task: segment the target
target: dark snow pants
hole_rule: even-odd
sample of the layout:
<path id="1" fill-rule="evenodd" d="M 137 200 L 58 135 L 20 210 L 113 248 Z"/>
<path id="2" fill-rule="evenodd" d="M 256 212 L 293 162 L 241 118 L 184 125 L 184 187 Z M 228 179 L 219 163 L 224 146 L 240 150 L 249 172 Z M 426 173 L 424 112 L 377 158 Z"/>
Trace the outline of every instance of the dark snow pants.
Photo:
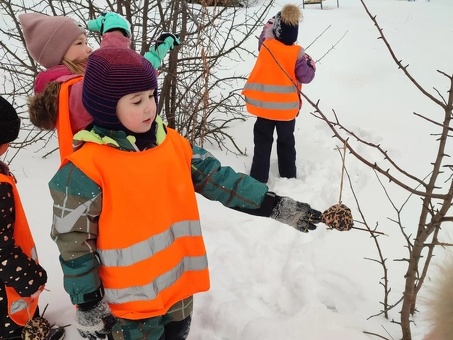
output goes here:
<path id="1" fill-rule="evenodd" d="M 175 321 L 168 323 L 165 327 L 165 331 L 161 338 L 158 340 L 185 340 L 188 336 L 190 328 L 191 320 L 191 316 L 190 316 L 185 319 L 181 321 Z"/>
<path id="2" fill-rule="evenodd" d="M 287 178 L 296 178 L 296 164 L 295 166 L 296 156 L 294 131 L 295 127 L 295 119 L 288 121 L 275 121 L 261 118 L 257 118 L 254 127 L 254 155 L 250 175 L 254 178 L 264 183 L 268 181 L 270 165 L 270 158 L 272 149 L 274 129 L 277 131 L 277 142 L 276 140 L 278 162 L 279 176 Z"/>
<path id="3" fill-rule="evenodd" d="M 142 320 L 134 320 L 118 319 L 118 323 L 113 328 L 112 333 L 108 335 L 108 340 L 185 340 L 189 333 L 191 321 L 191 316 L 189 316 L 180 321 L 174 321 L 166 322 L 162 319 L 166 317 L 155 317 Z"/>

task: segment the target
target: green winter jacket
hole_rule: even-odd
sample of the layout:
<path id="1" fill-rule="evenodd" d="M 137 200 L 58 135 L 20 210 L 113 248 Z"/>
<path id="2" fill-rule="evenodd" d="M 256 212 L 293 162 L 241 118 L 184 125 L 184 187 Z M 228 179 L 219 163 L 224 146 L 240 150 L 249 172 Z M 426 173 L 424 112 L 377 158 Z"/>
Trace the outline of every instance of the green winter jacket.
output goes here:
<path id="1" fill-rule="evenodd" d="M 97 223 L 102 209 L 102 192 L 100 187 L 72 163 L 68 162 L 58 170 L 48 184 L 53 201 L 53 220 L 51 236 L 58 246 L 60 253 L 60 261 L 64 276 L 64 286 L 70 297 L 73 304 L 79 304 L 98 300 L 103 296 L 103 292 L 97 269 L 100 264 L 96 249 L 96 242 L 98 227 Z M 192 178 L 195 191 L 208 199 L 221 202 L 224 206 L 258 216 L 269 216 L 275 204 L 275 195 L 268 191 L 268 187 L 264 184 L 245 174 L 235 172 L 232 168 L 224 166 L 211 154 L 203 148 L 193 145 L 192 168 Z M 137 152 L 134 136 L 128 136 L 122 131 L 110 131 L 94 126 L 91 131 L 83 130 L 74 135 L 74 144 L 93 143 L 105 144 L 129 152 Z M 157 146 L 165 139 L 166 132 L 165 127 L 158 116 L 156 132 Z M 65 217 L 64 230 L 56 231 L 55 222 Z M 180 309 L 176 306 L 169 311 Z M 174 317 L 175 322 L 181 318 Z"/>

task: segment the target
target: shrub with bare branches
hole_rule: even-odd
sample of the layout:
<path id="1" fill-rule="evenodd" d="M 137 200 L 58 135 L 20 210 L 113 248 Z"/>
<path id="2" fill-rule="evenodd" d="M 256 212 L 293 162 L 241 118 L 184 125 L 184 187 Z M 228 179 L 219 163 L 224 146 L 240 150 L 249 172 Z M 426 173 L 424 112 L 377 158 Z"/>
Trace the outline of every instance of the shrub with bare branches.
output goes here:
<path id="1" fill-rule="evenodd" d="M 49 141 L 53 134 L 35 129 L 27 119 L 26 98 L 32 94 L 34 78 L 41 69 L 39 65 L 27 54 L 18 18 L 19 14 L 25 12 L 38 12 L 50 15 L 62 15 L 69 16 L 82 23 L 106 11 L 114 11 L 126 17 L 131 24 L 132 34 L 132 47 L 143 55 L 162 31 L 178 32 L 183 44 L 172 51 L 160 70 L 161 80 L 159 111 L 170 127 L 175 128 L 192 142 L 202 145 L 207 142 L 237 153 L 244 153 L 229 134 L 227 128 L 235 121 L 244 120 L 242 99 L 240 95 L 241 85 L 247 76 L 232 72 L 227 76 L 218 76 L 231 64 L 231 60 L 240 60 L 246 54 L 252 54 L 243 45 L 262 24 L 273 1 L 250 10 L 244 7 L 244 2 L 236 1 L 238 6 L 223 6 L 223 2 L 193 4 L 189 1 L 159 1 L 155 0 L 137 1 L 83 1 L 79 0 L 59 1 L 29 1 L 5 0 L 0 3 L 1 19 L 0 34 L 5 37 L 0 40 L 0 71 L 4 76 L 3 82 L 0 86 L 0 94 L 12 100 L 23 119 L 23 129 L 26 133 L 24 140 L 14 143 L 11 147 L 20 148 L 40 141 L 47 154 L 54 150 L 47 150 Z M 89 40 L 95 49 L 99 45 L 100 37 L 96 34 L 89 34 Z M 226 87 L 232 91 L 225 91 Z"/>

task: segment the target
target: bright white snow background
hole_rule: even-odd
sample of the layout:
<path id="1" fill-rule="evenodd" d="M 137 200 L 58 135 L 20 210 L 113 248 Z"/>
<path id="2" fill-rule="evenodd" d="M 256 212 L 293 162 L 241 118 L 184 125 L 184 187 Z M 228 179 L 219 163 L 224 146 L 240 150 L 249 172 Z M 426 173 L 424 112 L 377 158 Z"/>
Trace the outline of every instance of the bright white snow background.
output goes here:
<path id="1" fill-rule="evenodd" d="M 328 230 L 321 223 L 316 231 L 304 234 L 270 219 L 255 217 L 233 211 L 199 196 L 199 204 L 211 275 L 211 291 L 196 295 L 190 340 L 300 340 L 354 340 L 377 339 L 362 331 L 377 333 L 390 339 L 398 339 L 401 334 L 398 326 L 381 317 L 368 318 L 380 312 L 384 292 L 379 282 L 383 274 L 380 265 L 364 258 L 377 259 L 377 250 L 368 233 L 356 230 L 342 233 Z M 299 44 L 306 47 L 328 28 L 307 51 L 316 60 L 324 56 L 317 64 L 317 73 L 312 83 L 304 86 L 303 92 L 316 102 L 319 98 L 324 113 L 330 114 L 334 109 L 343 123 L 366 140 L 378 143 L 404 168 L 420 177 L 427 176 L 436 148 L 433 125 L 413 115 L 414 111 L 439 121 L 443 113 L 419 92 L 395 65 L 359 0 L 339 0 L 340 8 L 336 7 L 336 0 L 326 0 L 322 11 L 319 5 L 306 5 L 299 31 Z M 446 96 L 449 81 L 436 70 L 453 75 L 453 2 L 449 0 L 366 0 L 369 9 L 378 21 L 397 56 L 426 90 L 435 95 L 434 87 Z M 44 151 L 31 147 L 18 153 L 11 164 L 38 248 L 41 263 L 47 269 L 49 281 L 40 299 L 41 309 L 48 305 L 45 316 L 53 323 L 62 325 L 74 323 L 75 310 L 63 288 L 57 248 L 49 236 L 52 216 L 52 204 L 47 185 L 58 165 L 58 154 L 43 160 Z M 324 123 L 310 114 L 313 108 L 306 102 L 297 120 L 296 131 L 298 179 L 282 179 L 278 177 L 275 150 L 272 155 L 269 188 L 276 192 L 310 204 L 320 211 L 338 202 L 341 176 L 341 159 L 336 147 L 340 146 Z M 405 263 L 393 261 L 406 255 L 405 242 L 398 227 L 388 219 L 395 218 L 395 213 L 371 170 L 347 154 L 346 165 L 369 225 L 379 224 L 378 230 L 388 235 L 379 238 L 389 269 L 392 304 L 401 297 Z M 241 172 L 248 173 L 253 155 L 253 117 L 230 130 L 240 147 L 247 150 L 248 156 L 236 156 L 212 147 L 206 147 L 224 163 Z M 403 212 L 405 226 L 415 231 L 420 208 L 420 200 L 412 197 Z M 350 187 L 345 178 L 342 200 L 360 219 Z M 398 208 L 406 200 L 407 194 L 384 181 Z M 422 339 L 424 333 L 423 306 L 413 328 L 414 340 Z M 246 56 L 246 61 L 234 68 L 234 72 L 248 74 L 256 61 Z M 67 340 L 80 338 L 74 326 L 67 327 Z M 451 241 L 453 233 L 445 227 L 442 240 Z M 276 14 L 284 3 L 295 3 L 281 0 L 270 15 Z M 256 50 L 257 40 L 247 41 L 250 50 Z M 389 316 L 399 321 L 398 306 Z M 370 150 L 360 146 L 359 151 L 374 157 Z M 451 143 L 446 150 L 453 154 Z M 376 155 L 375 162 L 383 159 Z"/>

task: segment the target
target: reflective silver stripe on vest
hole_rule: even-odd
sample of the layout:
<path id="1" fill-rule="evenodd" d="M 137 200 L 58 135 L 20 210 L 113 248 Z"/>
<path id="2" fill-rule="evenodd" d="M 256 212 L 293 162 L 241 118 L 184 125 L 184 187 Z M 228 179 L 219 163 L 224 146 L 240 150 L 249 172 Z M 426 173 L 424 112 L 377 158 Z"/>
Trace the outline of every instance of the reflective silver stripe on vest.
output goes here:
<path id="1" fill-rule="evenodd" d="M 254 106 L 266 109 L 286 110 L 297 109 L 299 108 L 299 102 L 270 102 L 252 99 L 247 97 L 245 99 L 246 103 Z"/>
<path id="2" fill-rule="evenodd" d="M 98 249 L 102 264 L 107 267 L 125 266 L 129 266 L 149 258 L 154 254 L 170 246 L 177 238 L 189 236 L 201 236 L 201 228 L 200 221 L 186 221 L 175 223 L 167 230 L 159 234 L 153 236 L 145 240 L 125 248 L 104 250 Z"/>
<path id="3" fill-rule="evenodd" d="M 258 83 L 246 83 L 243 89 L 247 89 L 254 90 L 266 93 L 286 94 L 290 94 L 294 92 L 295 92 L 295 86 L 293 85 L 269 85 Z"/>
<path id="4" fill-rule="evenodd" d="M 246 103 L 251 105 L 265 109 L 276 110 L 288 110 L 299 109 L 299 100 L 292 102 L 285 102 L 277 101 L 279 102 L 265 101 L 259 100 L 251 98 L 246 95 L 245 98 Z M 271 94 L 291 94 L 297 91 L 296 90 L 295 86 L 291 85 L 286 86 L 274 85 L 268 85 L 257 83 L 246 83 L 244 89 L 254 90 L 262 92 L 264 94 L 268 93 Z"/>
<path id="5" fill-rule="evenodd" d="M 14 301 L 11 305 L 10 309 L 10 313 L 11 315 L 15 313 L 17 313 L 23 310 L 28 308 L 28 305 L 24 300 L 20 299 L 21 300 Z"/>
<path id="6" fill-rule="evenodd" d="M 186 271 L 194 271 L 206 269 L 208 265 L 206 256 L 201 256 L 199 257 L 185 257 L 177 266 L 156 278 L 155 280 L 148 284 L 141 286 L 137 286 L 121 289 L 105 289 L 105 297 L 108 302 L 114 303 L 123 303 L 136 301 L 151 300 L 155 299 L 160 292 L 174 284 L 179 277 Z"/>
<path id="7" fill-rule="evenodd" d="M 31 252 L 31 258 L 36 261 L 38 259 L 38 255 L 37 252 L 36 247 L 32 247 Z"/>

